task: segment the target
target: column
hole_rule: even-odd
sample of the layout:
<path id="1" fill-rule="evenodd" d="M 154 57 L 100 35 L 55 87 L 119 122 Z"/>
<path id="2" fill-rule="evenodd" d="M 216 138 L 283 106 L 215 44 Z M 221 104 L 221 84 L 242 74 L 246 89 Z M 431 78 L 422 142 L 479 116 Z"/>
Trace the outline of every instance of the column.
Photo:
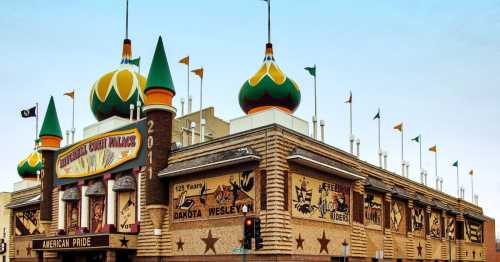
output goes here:
<path id="1" fill-rule="evenodd" d="M 107 174 L 104 178 L 107 182 L 107 186 L 106 209 L 106 224 L 104 230 L 106 232 L 112 232 L 115 230 L 116 226 L 115 227 L 116 221 L 116 192 L 112 190 L 115 182 L 116 181 L 112 178 L 111 174 Z"/>
<path id="2" fill-rule="evenodd" d="M 83 185 L 81 187 L 81 195 L 82 193 L 81 200 L 81 212 L 80 217 L 81 217 L 80 221 L 80 225 L 81 229 L 80 228 L 81 233 L 85 233 L 88 232 L 89 226 L 89 215 L 90 217 L 89 210 L 89 197 L 85 195 L 88 187 L 89 186 Z"/>
<path id="3" fill-rule="evenodd" d="M 66 208 L 65 201 L 63 201 L 64 190 L 60 190 L 58 196 L 58 225 L 57 223 L 58 234 L 64 234 L 65 228 L 65 220 Z"/>

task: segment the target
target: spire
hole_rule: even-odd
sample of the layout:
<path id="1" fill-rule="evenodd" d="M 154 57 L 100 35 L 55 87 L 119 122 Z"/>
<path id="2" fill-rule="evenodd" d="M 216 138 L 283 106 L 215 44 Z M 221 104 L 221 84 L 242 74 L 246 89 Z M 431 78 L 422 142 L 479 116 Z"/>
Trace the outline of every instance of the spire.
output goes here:
<path id="1" fill-rule="evenodd" d="M 128 37 L 128 0 L 126 0 L 126 8 L 125 21 L 125 37 L 123 45 L 122 57 L 121 64 L 129 64 L 132 56 L 132 52 L 131 41 Z"/>
<path id="2" fill-rule="evenodd" d="M 167 59 L 164 48 L 163 43 L 161 35 L 158 40 L 156 48 L 148 76 L 146 86 L 144 91 L 145 93 L 149 90 L 154 89 L 163 89 L 170 92 L 175 95 L 175 90 L 172 79 Z"/>
<path id="3" fill-rule="evenodd" d="M 267 2 L 268 20 L 268 42 L 270 45 L 271 41 L 271 0 L 264 0 Z"/>
<path id="4" fill-rule="evenodd" d="M 46 113 L 44 119 L 40 132 L 39 136 L 41 137 L 46 136 L 51 136 L 58 137 L 62 139 L 62 134 L 59 122 L 55 105 L 53 97 L 51 96 Z"/>

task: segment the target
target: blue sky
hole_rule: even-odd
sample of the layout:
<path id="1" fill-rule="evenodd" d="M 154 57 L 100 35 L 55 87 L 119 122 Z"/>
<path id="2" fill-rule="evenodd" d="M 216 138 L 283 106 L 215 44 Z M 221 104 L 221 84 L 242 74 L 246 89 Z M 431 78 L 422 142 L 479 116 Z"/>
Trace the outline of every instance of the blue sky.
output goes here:
<path id="1" fill-rule="evenodd" d="M 328 143 L 343 149 L 348 149 L 348 107 L 343 103 L 351 89 L 354 97 L 354 134 L 361 139 L 361 158 L 373 163 L 377 162 L 376 122 L 371 119 L 379 106 L 382 111 L 382 147 L 389 152 L 389 169 L 400 171 L 400 136 L 391 128 L 400 121 L 405 122 L 405 158 L 411 162 L 411 178 L 418 179 L 418 145 L 409 139 L 422 133 L 424 146 L 423 165 L 430 172 L 429 183 L 434 180 L 433 155 L 425 149 L 436 142 L 439 149 L 439 174 L 444 177 L 444 190 L 454 195 L 456 191 L 456 177 L 452 162 L 460 160 L 461 181 L 466 188 L 465 199 L 470 199 L 470 179 L 466 174 L 470 168 L 475 169 L 475 189 L 487 215 L 500 218 L 496 202 L 500 197 L 500 182 L 494 163 L 498 161 L 500 142 L 500 97 L 498 68 L 500 64 L 500 1 L 389 1 L 273 0 L 272 40 L 277 61 L 283 71 L 301 86 L 302 102 L 295 115 L 310 121 L 313 113 L 312 80 L 302 68 L 314 64 L 318 65 L 319 118 L 326 121 L 326 139 Z M 124 35 L 124 1 L 40 1 L 5 1 L 0 1 L 0 46 L 2 62 L 0 66 L 3 91 L 0 106 L 3 118 L 0 127 L 4 135 L 4 150 L 0 151 L 1 162 L 4 167 L 0 191 L 12 190 L 12 183 L 19 180 L 16 171 L 16 164 L 31 151 L 34 132 L 34 120 L 20 118 L 19 111 L 40 102 L 42 117 L 50 95 L 54 95 L 63 130 L 71 126 L 71 101 L 61 94 L 74 88 L 76 92 L 77 139 L 81 137 L 81 128 L 95 122 L 89 108 L 88 97 L 91 85 L 102 74 L 116 68 L 120 62 L 121 46 Z M 226 120 L 243 115 L 238 105 L 237 96 L 242 83 L 256 72 L 262 60 L 266 38 L 266 3 L 257 0 L 181 1 L 146 1 L 130 0 L 130 32 L 134 56 L 142 56 L 142 72 L 147 73 L 158 35 L 163 36 L 177 93 L 175 104 L 186 94 L 185 67 L 176 61 L 186 54 L 190 54 L 192 66 L 205 66 L 205 104 L 216 106 L 216 115 Z M 193 83 L 194 107 L 198 108 L 197 85 Z"/>

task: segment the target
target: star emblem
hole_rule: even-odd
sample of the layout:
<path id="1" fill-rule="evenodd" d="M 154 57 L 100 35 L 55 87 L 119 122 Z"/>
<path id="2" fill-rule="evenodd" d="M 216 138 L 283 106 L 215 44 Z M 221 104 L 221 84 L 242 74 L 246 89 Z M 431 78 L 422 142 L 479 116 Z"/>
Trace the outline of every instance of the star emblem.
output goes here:
<path id="1" fill-rule="evenodd" d="M 32 247 L 31 249 L 30 245 L 29 244 L 27 248 L 26 246 L 26 254 L 27 256 L 31 256 Z"/>
<path id="2" fill-rule="evenodd" d="M 216 255 L 215 245 L 214 247 L 215 243 L 220 239 L 218 238 L 214 238 L 212 235 L 211 230 L 209 230 L 207 238 L 201 238 L 201 239 L 205 244 L 206 245 L 204 253 L 206 253 L 211 249 Z"/>
<path id="3" fill-rule="evenodd" d="M 323 250 L 328 254 L 329 253 L 328 249 L 328 245 L 330 241 L 330 239 L 327 239 L 325 234 L 325 230 L 323 230 L 322 238 L 318 238 L 317 240 L 319 241 L 320 245 L 320 249 L 319 253 L 321 254 Z"/>
<path id="4" fill-rule="evenodd" d="M 301 238 L 301 234 L 299 232 L 299 236 L 296 240 L 297 244 L 296 250 L 297 249 L 300 247 L 303 251 L 303 245 L 304 239 Z"/>
<path id="5" fill-rule="evenodd" d="M 177 243 L 176 241 L 177 247 L 177 251 L 182 250 L 183 252 L 183 245 L 185 244 L 180 237 Z"/>
<path id="6" fill-rule="evenodd" d="M 125 236 L 122 238 L 124 239 L 120 239 L 121 245 L 121 247 L 127 247 L 128 249 L 128 244 L 129 240 L 125 238 Z"/>
<path id="7" fill-rule="evenodd" d="M 420 241 L 419 244 L 417 248 L 418 254 L 418 256 L 422 256 L 422 252 L 423 246 L 422 248 Z"/>

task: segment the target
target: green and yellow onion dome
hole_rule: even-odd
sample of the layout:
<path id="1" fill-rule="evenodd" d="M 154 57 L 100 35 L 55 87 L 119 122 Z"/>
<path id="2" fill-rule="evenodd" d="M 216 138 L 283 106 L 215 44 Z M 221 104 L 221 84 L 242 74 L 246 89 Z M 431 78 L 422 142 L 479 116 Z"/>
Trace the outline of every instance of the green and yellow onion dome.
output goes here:
<path id="1" fill-rule="evenodd" d="M 249 114 L 264 110 L 271 108 L 277 108 L 292 114 L 296 110 L 300 103 L 301 96 L 299 88 L 295 81 L 286 76 L 279 68 L 275 61 L 273 54 L 272 44 L 268 43 L 266 46 L 266 52 L 263 64 L 257 73 L 244 83 L 240 90 L 239 97 L 240 106 L 245 113 Z"/>
<path id="2" fill-rule="evenodd" d="M 90 103 L 92 112 L 98 121 L 103 120 L 112 116 L 117 116 L 125 118 L 129 118 L 131 105 L 136 105 L 138 101 L 143 105 L 144 103 L 144 87 L 146 82 L 146 78 L 135 71 L 134 65 L 130 64 L 131 56 L 131 40 L 125 39 L 123 48 L 123 52 L 121 64 L 118 69 L 105 74 L 98 79 L 92 87 L 90 94 Z"/>
<path id="3" fill-rule="evenodd" d="M 18 165 L 17 169 L 19 176 L 20 176 L 24 179 L 36 179 L 38 174 L 36 173 L 43 168 L 42 159 L 42 155 L 36 151 L 29 154 L 27 158 L 21 161 Z"/>

